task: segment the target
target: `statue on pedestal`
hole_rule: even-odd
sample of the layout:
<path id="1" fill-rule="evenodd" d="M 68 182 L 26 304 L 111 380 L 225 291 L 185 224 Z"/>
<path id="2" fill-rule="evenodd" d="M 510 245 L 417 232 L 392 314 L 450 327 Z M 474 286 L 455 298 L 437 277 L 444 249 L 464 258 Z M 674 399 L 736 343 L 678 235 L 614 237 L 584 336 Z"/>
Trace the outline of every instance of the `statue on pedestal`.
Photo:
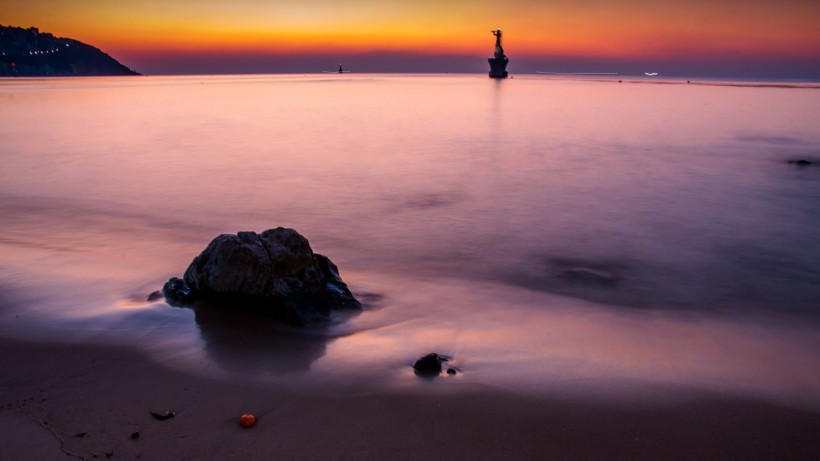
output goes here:
<path id="1" fill-rule="evenodd" d="M 490 78 L 505 78 L 509 75 L 506 69 L 509 60 L 505 55 L 501 43 L 502 32 L 499 27 L 496 31 L 491 31 L 496 38 L 496 40 L 494 56 L 488 59 L 491 68 L 489 74 Z"/>

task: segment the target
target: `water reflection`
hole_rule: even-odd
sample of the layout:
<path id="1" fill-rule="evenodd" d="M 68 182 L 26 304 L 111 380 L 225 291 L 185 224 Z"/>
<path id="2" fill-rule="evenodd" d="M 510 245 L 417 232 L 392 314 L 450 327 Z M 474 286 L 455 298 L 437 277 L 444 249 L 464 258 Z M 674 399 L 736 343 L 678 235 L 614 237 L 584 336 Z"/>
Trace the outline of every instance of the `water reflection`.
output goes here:
<path id="1" fill-rule="evenodd" d="M 325 330 L 319 329 L 301 329 L 289 328 L 271 319 L 258 314 L 237 312 L 222 308 L 206 306 L 198 306 L 194 309 L 194 318 L 207 356 L 226 371 L 249 373 L 279 373 L 308 371 L 312 363 L 324 355 L 328 344 L 336 339 Z"/>
<path id="2" fill-rule="evenodd" d="M 361 315 L 361 310 L 331 311 L 329 323 L 304 327 L 292 327 L 259 311 L 245 311 L 223 305 L 214 305 L 199 301 L 191 305 L 179 305 L 163 299 L 161 305 L 172 304 L 172 309 L 192 311 L 202 350 L 208 358 L 223 371 L 262 375 L 310 371 L 312 363 L 326 355 L 327 345 L 368 328 L 361 324 L 353 328 L 349 321 Z M 382 294 L 369 292 L 353 293 L 367 311 L 375 311 L 381 308 Z"/>

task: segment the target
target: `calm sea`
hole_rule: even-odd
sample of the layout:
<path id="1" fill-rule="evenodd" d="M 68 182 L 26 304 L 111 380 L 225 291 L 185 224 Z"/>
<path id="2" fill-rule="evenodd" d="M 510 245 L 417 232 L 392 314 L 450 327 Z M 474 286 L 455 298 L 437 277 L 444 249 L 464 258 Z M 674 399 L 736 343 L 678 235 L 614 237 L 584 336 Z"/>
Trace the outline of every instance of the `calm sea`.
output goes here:
<path id="1" fill-rule="evenodd" d="M 7 79 L 0 86 L 0 335 L 57 341 L 98 341 L 136 345 L 164 363 L 202 373 L 239 375 L 320 392 L 357 392 L 373 388 L 478 385 L 534 393 L 596 389 L 624 397 L 649 384 L 673 384 L 735 393 L 820 408 L 820 88 L 665 81 L 648 82 L 517 77 L 503 81 L 466 75 L 349 75 Z M 343 278 L 367 305 L 365 312 L 324 329 L 297 333 L 254 319 L 170 307 L 146 297 L 171 276 L 178 276 L 216 234 L 276 227 L 294 227 L 340 267 Z M 434 351 L 449 355 L 460 374 L 429 382 L 415 379 L 409 366 L 416 357 Z M 799 158 L 816 163 L 804 168 L 788 162 Z"/>

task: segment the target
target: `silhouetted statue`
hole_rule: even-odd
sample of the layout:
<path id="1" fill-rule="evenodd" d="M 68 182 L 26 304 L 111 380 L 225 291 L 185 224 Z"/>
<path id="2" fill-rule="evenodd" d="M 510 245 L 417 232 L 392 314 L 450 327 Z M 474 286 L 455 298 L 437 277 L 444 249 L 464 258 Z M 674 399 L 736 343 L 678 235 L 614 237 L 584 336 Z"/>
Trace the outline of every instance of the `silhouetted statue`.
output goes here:
<path id="1" fill-rule="evenodd" d="M 506 69 L 509 60 L 504 53 L 501 42 L 502 32 L 499 27 L 496 31 L 491 31 L 496 38 L 494 57 L 488 59 L 491 68 L 489 74 L 490 78 L 505 78 L 509 75 Z"/>
<path id="2" fill-rule="evenodd" d="M 494 57 L 503 59 L 505 57 L 501 42 L 502 32 L 500 28 L 495 31 L 491 31 L 496 38 L 495 50 Z"/>

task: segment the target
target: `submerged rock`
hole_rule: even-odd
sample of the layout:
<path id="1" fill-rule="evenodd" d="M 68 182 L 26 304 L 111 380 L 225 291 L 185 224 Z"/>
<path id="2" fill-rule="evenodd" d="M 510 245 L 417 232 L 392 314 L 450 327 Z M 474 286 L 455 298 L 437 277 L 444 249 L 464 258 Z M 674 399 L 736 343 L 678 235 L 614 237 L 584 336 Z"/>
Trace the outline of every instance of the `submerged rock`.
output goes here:
<path id="1" fill-rule="evenodd" d="M 564 280 L 572 283 L 583 284 L 607 286 L 616 284 L 618 280 L 617 276 L 610 272 L 603 270 L 586 267 L 573 267 L 560 272 L 559 277 Z"/>
<path id="2" fill-rule="evenodd" d="M 813 162 L 805 159 L 798 159 L 796 160 L 789 160 L 788 163 L 793 164 L 799 166 L 809 166 L 813 165 Z"/>
<path id="3" fill-rule="evenodd" d="M 355 298 L 339 275 L 338 268 L 325 256 L 313 253 L 306 238 L 294 230 L 280 227 L 259 233 L 242 231 L 237 234 L 223 234 L 213 239 L 204 251 L 191 262 L 182 279 L 172 278 L 163 289 L 165 296 L 171 301 L 186 303 L 199 300 L 241 309 L 254 309 L 294 325 L 303 325 L 327 321 L 333 309 L 361 309 L 361 305 Z"/>
<path id="4" fill-rule="evenodd" d="M 447 362 L 447 358 L 441 356 L 436 353 L 430 353 L 418 359 L 413 366 L 415 374 L 421 376 L 438 376 L 442 371 L 442 363 Z"/>

